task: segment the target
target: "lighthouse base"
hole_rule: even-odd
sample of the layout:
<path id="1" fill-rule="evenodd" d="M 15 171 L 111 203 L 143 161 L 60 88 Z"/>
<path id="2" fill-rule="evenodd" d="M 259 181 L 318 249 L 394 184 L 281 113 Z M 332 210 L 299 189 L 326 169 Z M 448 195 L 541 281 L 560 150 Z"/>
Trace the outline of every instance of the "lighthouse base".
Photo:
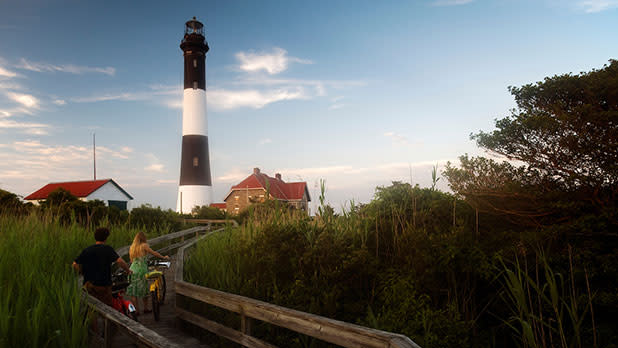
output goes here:
<path id="1" fill-rule="evenodd" d="M 177 205 L 176 211 L 183 214 L 190 214 L 192 210 L 195 206 L 209 206 L 212 202 L 212 186 L 200 185 L 181 185 L 179 187 Z"/>

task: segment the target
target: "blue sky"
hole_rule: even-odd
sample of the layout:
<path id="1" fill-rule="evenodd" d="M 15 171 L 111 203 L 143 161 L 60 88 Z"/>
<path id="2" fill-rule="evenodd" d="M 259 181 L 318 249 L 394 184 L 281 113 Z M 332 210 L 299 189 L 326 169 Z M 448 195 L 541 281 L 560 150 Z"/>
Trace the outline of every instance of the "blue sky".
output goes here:
<path id="1" fill-rule="evenodd" d="M 615 37 L 618 33 L 618 0 L 492 0 L 342 1 L 202 1 L 176 3 L 145 1 L 44 1 L 22 0 L 0 2 L 0 188 L 25 196 L 49 182 L 92 179 L 92 133 L 97 137 L 97 178 L 112 178 L 135 197 L 134 206 L 145 202 L 164 208 L 175 208 L 180 161 L 183 61 L 179 47 L 185 21 L 195 16 L 204 23 L 210 50 L 207 56 L 207 86 L 210 153 L 215 201 L 221 201 L 231 186 L 251 173 L 253 166 L 272 176 L 279 171 L 286 181 L 307 181 L 316 205 L 319 179 L 327 180 L 327 200 L 337 208 L 351 199 L 361 203 L 371 200 L 376 186 L 399 180 L 429 186 L 432 164 L 441 166 L 463 154 L 483 154 L 469 138 L 470 133 L 492 129 L 494 119 L 506 116 L 515 103 L 506 89 L 559 73 L 589 71 L 617 58 Z M 448 185 L 441 179 L 438 186 L 446 191 Z"/>

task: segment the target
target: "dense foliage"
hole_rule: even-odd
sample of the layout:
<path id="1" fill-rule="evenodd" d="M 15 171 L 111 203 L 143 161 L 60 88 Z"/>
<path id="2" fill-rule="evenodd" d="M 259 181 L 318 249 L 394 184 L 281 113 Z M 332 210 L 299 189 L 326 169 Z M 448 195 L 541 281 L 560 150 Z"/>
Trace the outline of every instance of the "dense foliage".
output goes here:
<path id="1" fill-rule="evenodd" d="M 496 122 L 497 131 L 472 135 L 481 146 L 514 161 L 500 162 L 486 158 L 462 156 L 458 166 L 449 164 L 443 174 L 455 194 L 435 191 L 436 173 L 430 189 L 399 182 L 377 188 L 374 200 L 338 215 L 321 200 L 318 216 L 313 219 L 270 202 L 245 213 L 242 227 L 213 236 L 198 245 L 186 266 L 187 276 L 196 283 L 359 324 L 405 334 L 424 347 L 616 347 L 618 327 L 615 318 L 618 313 L 618 246 L 616 198 L 617 159 L 617 61 L 611 61 L 609 66 L 587 73 L 556 76 L 539 83 L 511 89 L 519 107 L 510 116 Z M 255 332 L 271 342 L 283 346 L 323 346 L 318 342 L 281 330 L 258 325 Z M 215 313 L 219 320 L 231 322 L 231 318 Z"/>

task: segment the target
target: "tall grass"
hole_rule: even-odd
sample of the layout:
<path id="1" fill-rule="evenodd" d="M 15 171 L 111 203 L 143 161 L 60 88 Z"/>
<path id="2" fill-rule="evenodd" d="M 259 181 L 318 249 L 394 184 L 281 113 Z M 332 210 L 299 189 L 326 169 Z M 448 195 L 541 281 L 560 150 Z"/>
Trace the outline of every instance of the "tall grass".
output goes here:
<path id="1" fill-rule="evenodd" d="M 87 326 L 85 308 L 80 295 L 81 288 L 76 275 L 71 266 L 73 260 L 84 247 L 94 243 L 93 232 L 76 223 L 64 224 L 51 217 L 42 217 L 35 214 L 23 217 L 17 217 L 0 214 L 0 347 L 83 347 L 87 345 Z M 117 247 L 129 244 L 137 231 L 126 227 L 112 227 L 108 244 Z"/>
<path id="2" fill-rule="evenodd" d="M 505 272 L 505 302 L 511 305 L 512 316 L 504 322 L 510 327 L 521 342 L 522 347 L 538 348 L 555 347 L 566 348 L 575 347 L 579 348 L 590 346 L 583 343 L 582 327 L 586 318 L 594 323 L 594 318 L 590 312 L 592 297 L 588 283 L 587 291 L 583 292 L 575 286 L 575 279 L 570 245 L 569 248 L 569 272 L 564 274 L 553 270 L 542 251 L 537 251 L 534 271 L 528 271 L 526 265 L 520 265 L 518 258 L 511 268 L 503 264 Z M 593 338 L 592 346 L 597 348 L 596 337 L 593 326 Z"/>

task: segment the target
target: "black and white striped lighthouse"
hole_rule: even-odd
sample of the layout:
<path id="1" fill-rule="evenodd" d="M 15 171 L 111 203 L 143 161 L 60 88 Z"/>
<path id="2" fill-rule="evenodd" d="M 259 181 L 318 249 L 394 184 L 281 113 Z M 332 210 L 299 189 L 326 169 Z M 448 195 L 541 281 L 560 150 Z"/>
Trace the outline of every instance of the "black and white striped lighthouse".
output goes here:
<path id="1" fill-rule="evenodd" d="M 178 196 L 177 211 L 181 213 L 190 213 L 193 207 L 212 204 L 212 185 L 209 158 L 206 101 L 205 61 L 209 46 L 205 40 L 203 24 L 194 18 L 186 22 L 185 31 L 180 47 L 183 51 L 184 59 L 183 131 L 180 176 Z"/>

